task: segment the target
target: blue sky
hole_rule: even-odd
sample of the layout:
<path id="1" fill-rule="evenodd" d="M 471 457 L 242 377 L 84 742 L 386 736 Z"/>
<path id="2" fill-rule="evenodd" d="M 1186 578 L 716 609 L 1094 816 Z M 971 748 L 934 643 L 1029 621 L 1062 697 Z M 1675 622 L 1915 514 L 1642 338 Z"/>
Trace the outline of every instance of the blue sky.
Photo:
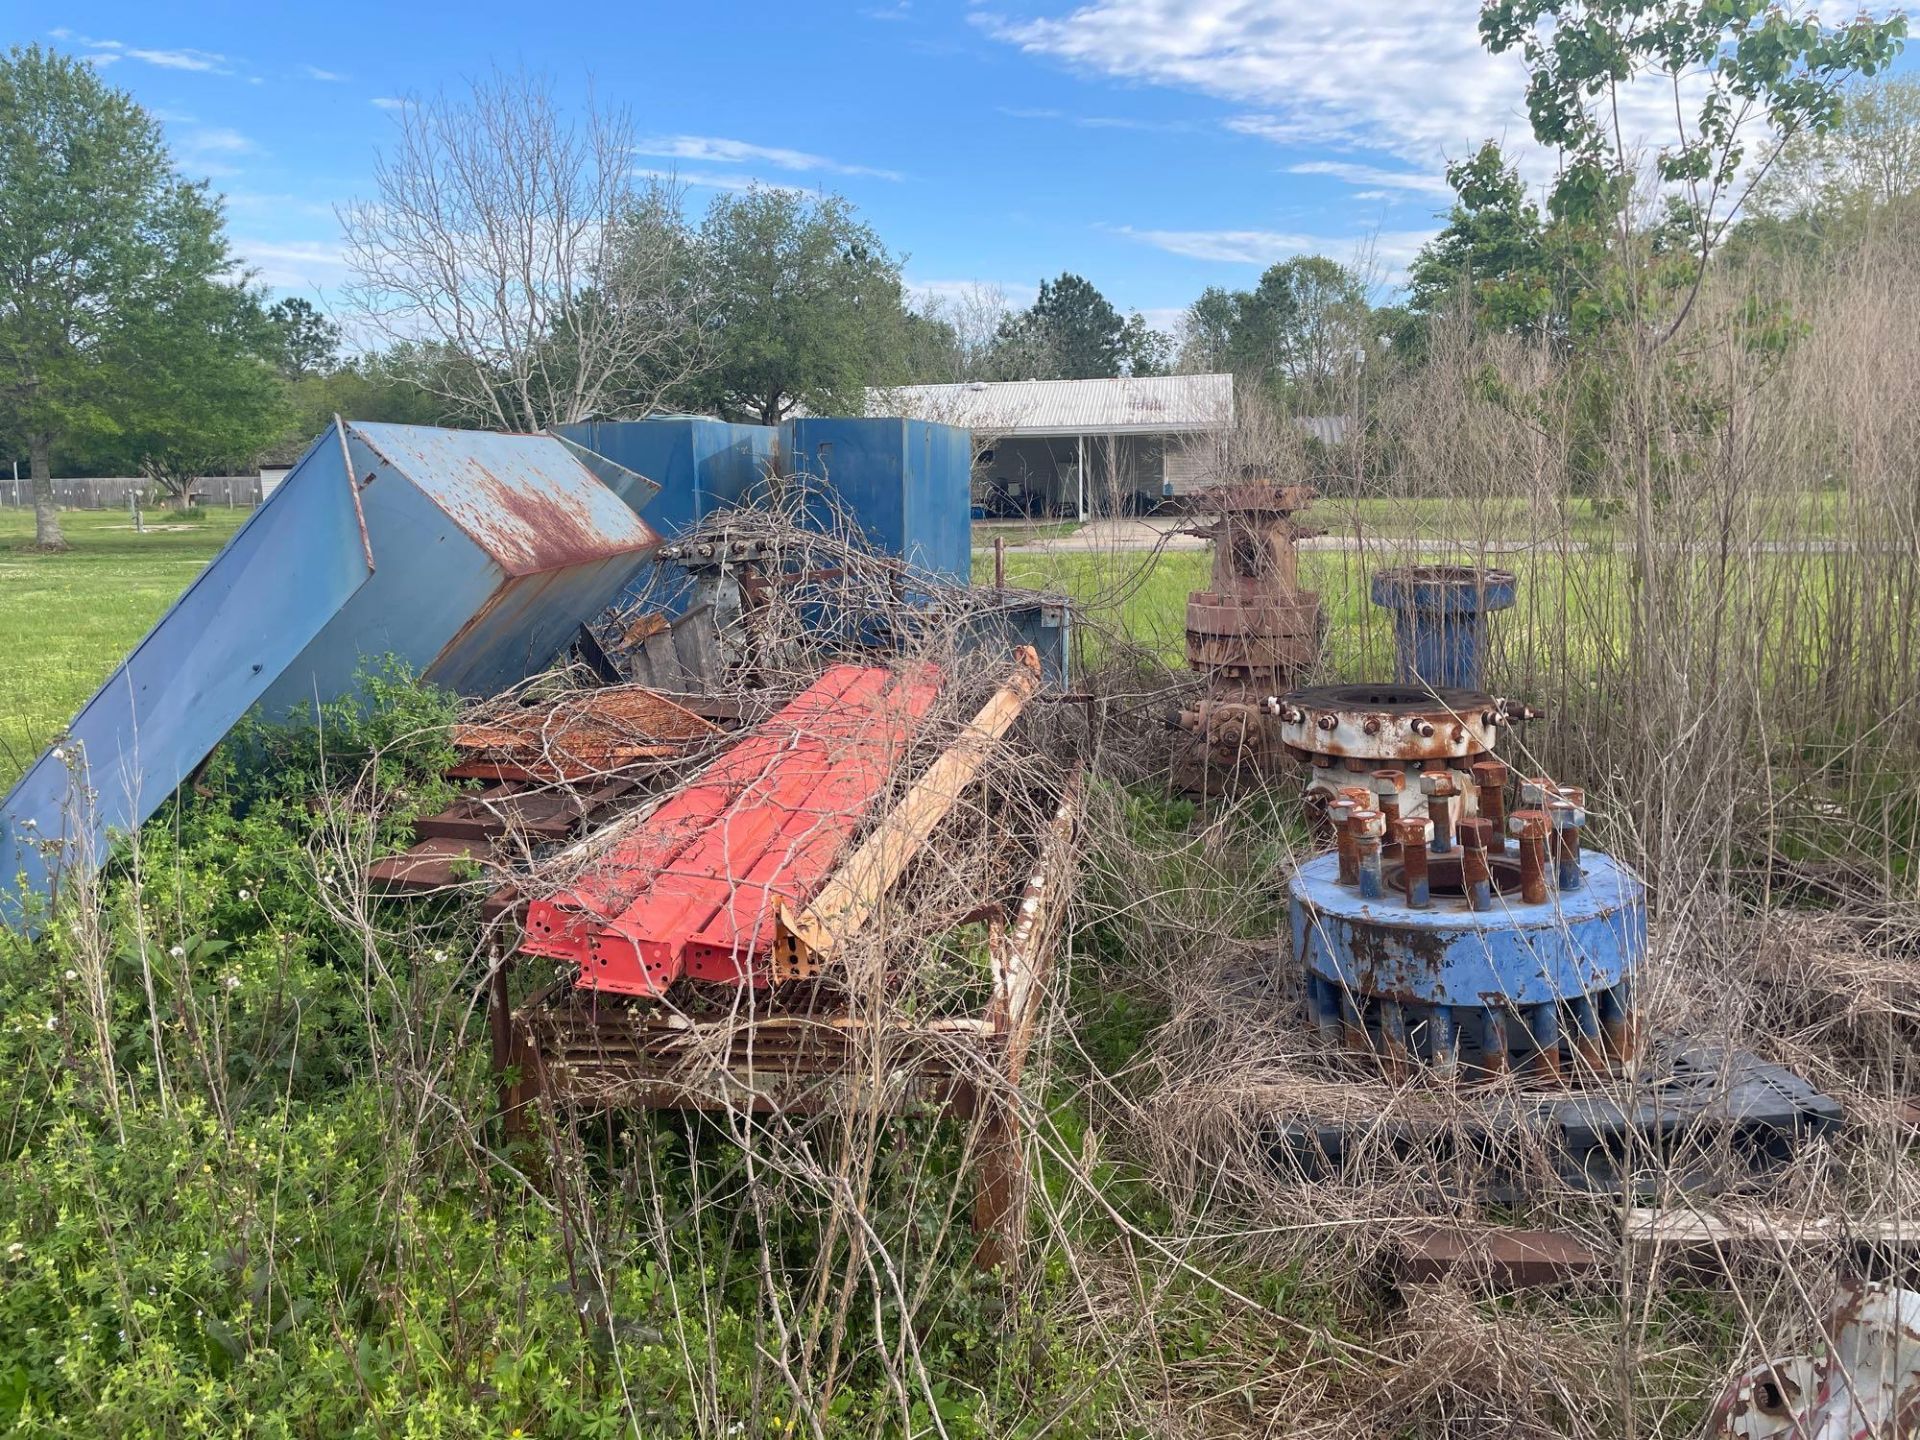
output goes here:
<path id="1" fill-rule="evenodd" d="M 630 109 L 643 152 L 635 167 L 676 171 L 697 210 L 721 187 L 759 181 L 829 188 L 850 197 L 906 262 L 909 281 L 931 290 L 985 280 L 1022 302 L 1042 276 L 1081 272 L 1119 303 L 1164 323 L 1208 284 L 1249 285 L 1270 262 L 1309 250 L 1371 262 L 1390 281 L 1445 211 L 1444 164 L 1492 136 L 1524 150 L 1527 135 L 1517 63 L 1479 50 L 1476 0 L 866 0 L 795 5 L 721 0 L 532 6 L 523 3 L 135 4 L 122 0 L 15 0 L 11 36 L 94 56 L 106 75 L 163 118 L 184 170 L 209 176 L 226 195 L 235 245 L 275 289 L 325 300 L 343 279 L 334 204 L 370 194 L 370 168 L 401 97 L 451 88 L 495 63 L 546 71 L 565 95 L 595 90 Z"/>

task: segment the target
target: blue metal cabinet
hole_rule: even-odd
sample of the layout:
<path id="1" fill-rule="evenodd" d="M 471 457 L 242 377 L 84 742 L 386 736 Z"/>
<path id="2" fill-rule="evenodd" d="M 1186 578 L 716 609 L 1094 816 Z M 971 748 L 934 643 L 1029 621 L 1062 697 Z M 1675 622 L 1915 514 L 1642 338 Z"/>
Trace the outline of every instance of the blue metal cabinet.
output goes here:
<path id="1" fill-rule="evenodd" d="M 917 568 L 963 584 L 971 581 L 971 435 L 966 429 L 922 421 L 893 418 L 807 418 L 790 420 L 783 427 L 787 465 L 792 474 L 812 477 L 856 520 L 876 549 L 900 556 Z"/>

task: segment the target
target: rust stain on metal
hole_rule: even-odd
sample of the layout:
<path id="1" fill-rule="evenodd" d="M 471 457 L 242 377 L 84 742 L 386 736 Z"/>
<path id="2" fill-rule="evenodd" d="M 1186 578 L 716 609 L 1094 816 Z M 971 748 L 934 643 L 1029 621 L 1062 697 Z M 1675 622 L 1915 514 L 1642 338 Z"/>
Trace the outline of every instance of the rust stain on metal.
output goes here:
<path id="1" fill-rule="evenodd" d="M 360 428 L 352 431 L 380 460 L 414 477 L 424 493 L 513 578 L 564 569 L 658 546 L 659 537 L 614 493 L 573 456 L 541 436 L 441 432 L 419 426 L 406 432 L 411 455 L 389 456 Z M 439 444 L 439 435 L 458 438 Z"/>

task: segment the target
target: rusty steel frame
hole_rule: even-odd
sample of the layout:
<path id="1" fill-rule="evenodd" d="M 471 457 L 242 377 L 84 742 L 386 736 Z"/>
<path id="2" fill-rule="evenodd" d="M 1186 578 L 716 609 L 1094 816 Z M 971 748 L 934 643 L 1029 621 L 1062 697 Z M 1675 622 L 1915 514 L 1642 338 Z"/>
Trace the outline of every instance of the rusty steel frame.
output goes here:
<path id="1" fill-rule="evenodd" d="M 1017 1090 L 1043 1009 L 1055 954 L 1062 942 L 1078 856 L 1080 781 L 1076 772 L 1036 848 L 1034 863 L 1007 925 L 989 905 L 990 999 L 979 1015 L 879 1024 L 836 1009 L 822 988 L 758 999 L 754 1011 L 705 1020 L 647 1004 L 630 1005 L 574 989 L 557 979 L 514 1007 L 510 994 L 515 951 L 497 950 L 489 979 L 489 1020 L 501 1122 L 510 1142 L 526 1139 L 534 1110 L 636 1109 L 814 1115 L 845 1105 L 880 1105 L 894 1113 L 929 1108 L 978 1125 L 973 1223 L 979 1265 L 988 1269 L 1011 1258 L 1019 1244 L 1026 1186 Z M 862 1045 L 897 1046 L 889 1072 L 900 1080 L 884 1094 L 861 1087 Z"/>

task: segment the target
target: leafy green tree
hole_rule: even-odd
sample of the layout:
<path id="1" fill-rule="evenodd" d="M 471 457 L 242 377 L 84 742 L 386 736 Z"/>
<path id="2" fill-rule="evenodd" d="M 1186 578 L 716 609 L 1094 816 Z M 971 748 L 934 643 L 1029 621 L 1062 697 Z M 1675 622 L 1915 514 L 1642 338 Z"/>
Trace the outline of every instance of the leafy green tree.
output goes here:
<path id="1" fill-rule="evenodd" d="M 290 381 L 333 370 L 338 365 L 341 336 L 340 328 L 303 297 L 289 297 L 274 304 L 267 312 L 275 343 L 275 359 L 280 373 Z"/>
<path id="2" fill-rule="evenodd" d="M 1446 227 L 1423 248 L 1410 270 L 1409 300 L 1412 311 L 1427 317 L 1465 298 L 1472 306 L 1476 318 L 1485 328 L 1536 338 L 1565 338 L 1575 327 L 1573 312 L 1586 298 L 1582 284 L 1583 264 L 1605 266 L 1604 245 L 1594 254 L 1595 229 L 1547 219 L 1529 195 L 1516 167 L 1509 164 L 1499 146 L 1490 140 L 1470 159 L 1450 165 L 1446 175 L 1456 194 Z"/>
<path id="3" fill-rule="evenodd" d="M 1371 344 L 1368 303 L 1364 286 L 1349 269 L 1324 256 L 1299 256 L 1269 267 L 1252 290 L 1238 292 L 1209 287 L 1188 310 L 1188 364 L 1227 370 L 1294 409 L 1312 411 L 1339 404 L 1340 380 Z"/>
<path id="4" fill-rule="evenodd" d="M 1920 79 L 1887 75 L 1849 87 L 1837 121 L 1825 131 L 1804 131 L 1790 138 L 1754 189 L 1746 217 L 1739 222 L 1729 248 L 1742 253 L 1755 250 L 1812 254 L 1876 228 L 1885 233 L 1911 233 L 1920 216 Z"/>
<path id="5" fill-rule="evenodd" d="M 114 445 L 176 502 L 185 505 L 199 476 L 248 468 L 286 423 L 286 390 L 275 369 L 281 338 L 255 294 L 236 286 L 213 284 L 185 287 L 163 313 L 132 317 L 135 352 L 148 356 L 166 350 L 166 363 L 143 364 L 132 371 L 121 394 L 124 416 Z"/>
<path id="6" fill-rule="evenodd" d="M 1555 222 L 1611 228 L 1620 259 L 1654 250 L 1689 263 L 1627 270 L 1626 301 L 1644 324 L 1652 320 L 1646 306 L 1665 290 L 1678 296 L 1656 339 L 1669 340 L 1689 315 L 1712 254 L 1781 145 L 1802 134 L 1824 135 L 1839 118 L 1843 86 L 1856 74 L 1872 75 L 1892 62 L 1906 29 L 1903 15 L 1879 21 L 1864 15 L 1835 28 L 1823 24 L 1817 12 L 1794 14 L 1768 0 L 1489 0 L 1482 10 L 1479 33 L 1491 53 L 1520 52 L 1529 73 L 1527 100 L 1533 136 L 1563 154 L 1563 164 L 1548 197 L 1548 212 Z M 1677 131 L 1654 157 L 1653 170 L 1670 199 L 1660 241 L 1637 245 L 1631 196 L 1640 171 L 1636 142 L 1617 122 L 1622 91 L 1633 84 L 1670 88 Z M 1684 235 L 1684 251 L 1670 241 Z"/>
<path id="7" fill-rule="evenodd" d="M 35 46 L 14 47 L 0 63 L 0 402 L 7 428 L 27 441 L 35 499 L 35 543 L 44 549 L 65 548 L 52 487 L 52 452 L 57 445 L 81 450 L 127 429 L 135 385 L 157 367 L 173 370 L 175 345 L 205 355 L 192 329 L 203 320 L 208 291 L 232 289 L 224 279 L 233 263 L 221 230 L 221 212 L 205 186 L 179 179 L 153 117 L 85 64 Z M 142 384 L 148 400 L 162 387 Z"/>
<path id="8" fill-rule="evenodd" d="M 29 453 L 36 509 L 36 545 L 64 549 L 50 482 L 54 446 L 82 451 L 139 433 L 156 438 L 174 427 L 169 408 L 183 404 L 196 384 L 196 368 L 216 362 L 240 387 L 228 399 L 256 396 L 259 388 L 241 376 L 252 360 L 250 325 L 227 322 L 250 302 L 232 278 L 233 260 L 224 238 L 220 208 L 205 184 L 186 181 L 176 173 L 157 123 L 127 95 L 103 82 L 92 66 L 35 46 L 11 49 L 0 63 L 0 406 L 6 430 L 23 437 Z M 220 444 L 244 451 L 250 428 L 266 411 L 245 400 Z"/>
<path id="9" fill-rule="evenodd" d="M 1077 274 L 1064 273 L 1054 281 L 1042 280 L 1036 300 L 1027 310 L 1003 320 L 996 338 L 994 369 L 1000 379 L 1075 379 L 1158 373 L 1167 368 L 1172 342 L 1150 329 L 1138 311 L 1124 318 L 1098 288 Z"/>
<path id="10" fill-rule="evenodd" d="M 306 375 L 287 384 L 287 421 L 276 450 L 298 450 L 332 423 L 335 414 L 348 419 L 429 425 L 457 423 L 459 418 L 439 394 L 419 384 L 415 378 L 428 364 L 415 347 L 397 355 L 390 351 L 349 360 L 324 373 Z"/>
<path id="11" fill-rule="evenodd" d="M 776 425 L 800 405 L 817 412 L 862 413 L 866 386 L 888 382 L 902 372 L 908 323 L 899 263 L 848 202 L 837 196 L 808 197 L 783 189 L 756 189 L 715 199 L 701 229 L 711 364 L 685 391 L 691 403 Z"/>

